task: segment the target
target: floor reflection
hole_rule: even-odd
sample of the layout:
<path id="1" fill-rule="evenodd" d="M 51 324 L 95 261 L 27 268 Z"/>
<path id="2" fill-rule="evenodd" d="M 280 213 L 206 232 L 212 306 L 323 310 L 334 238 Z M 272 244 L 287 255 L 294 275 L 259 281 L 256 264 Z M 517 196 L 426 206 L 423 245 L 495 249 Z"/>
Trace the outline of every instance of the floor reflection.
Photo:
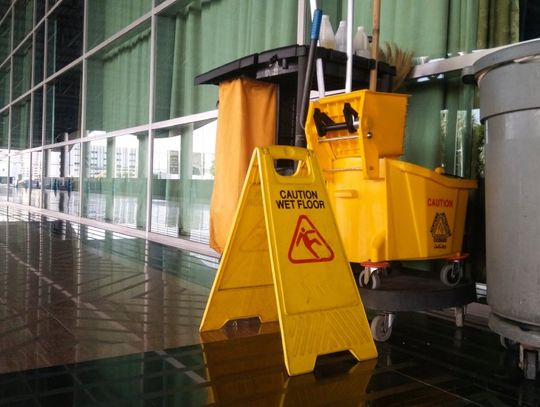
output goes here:
<path id="1" fill-rule="evenodd" d="M 477 322 L 466 321 L 465 327 L 458 328 L 442 314 L 399 313 L 389 342 L 377 344 L 379 356 L 376 361 L 358 362 L 346 352 L 320 357 L 313 373 L 294 377 L 287 377 L 278 323 L 261 324 L 253 319 L 230 322 L 221 330 L 199 335 L 198 328 L 217 264 L 209 258 L 122 235 L 22 211 L 0 208 L 0 406 L 115 406 L 165 407 L 170 406 L 416 406 L 540 406 L 540 381 L 526 381 L 517 365 L 519 354 L 501 349 L 498 336 Z"/>
<path id="2" fill-rule="evenodd" d="M 278 324 L 264 324 L 259 327 L 254 324 L 248 327 L 244 326 L 231 328 L 219 333 L 206 333 L 203 337 L 204 342 L 202 346 L 207 374 L 211 390 L 208 402 L 221 406 L 240 405 L 275 406 L 305 406 L 308 399 L 310 405 L 356 405 L 365 405 L 367 387 L 377 361 L 357 362 L 348 352 L 319 358 L 316 369 L 313 373 L 292 377 L 288 376 L 284 364 L 281 337 Z"/>
<path id="3" fill-rule="evenodd" d="M 214 270 L 199 259 L 177 250 L 173 260 L 167 261 L 167 252 L 160 252 L 161 267 L 157 269 L 146 264 L 145 242 L 110 232 L 95 233 L 95 228 L 81 227 L 65 221 L 36 217 L 16 211 L 6 215 L 9 221 L 0 222 L 0 347 L 0 373 L 29 369 L 199 343 L 198 327 L 207 297 L 209 284 L 200 278 L 211 279 Z M 191 260 L 179 262 L 169 274 L 169 263 L 178 261 L 179 256 Z M 198 281 L 190 276 L 201 270 Z"/>

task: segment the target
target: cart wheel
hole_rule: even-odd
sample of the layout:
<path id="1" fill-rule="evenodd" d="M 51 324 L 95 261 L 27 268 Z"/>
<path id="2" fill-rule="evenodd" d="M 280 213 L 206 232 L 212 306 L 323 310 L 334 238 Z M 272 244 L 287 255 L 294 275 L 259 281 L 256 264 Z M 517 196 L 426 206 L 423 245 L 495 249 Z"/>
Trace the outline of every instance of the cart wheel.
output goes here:
<path id="1" fill-rule="evenodd" d="M 525 379 L 530 380 L 535 380 L 538 368 L 538 354 L 536 350 L 523 349 L 523 358 L 522 367 L 524 374 Z"/>
<path id="2" fill-rule="evenodd" d="M 381 284 L 380 275 L 379 277 L 378 270 L 373 271 L 373 272 L 368 268 L 364 268 L 360 274 L 358 278 L 359 286 L 363 288 L 368 288 L 374 290 L 379 289 Z M 365 278 L 366 274 L 369 274 L 367 283 L 366 285 Z"/>
<path id="3" fill-rule="evenodd" d="M 517 350 L 519 346 L 519 343 L 503 336 L 504 335 L 500 335 L 500 343 L 503 348 L 510 350 Z"/>
<path id="4" fill-rule="evenodd" d="M 379 342 L 383 342 L 387 341 L 390 337 L 392 332 L 392 326 L 389 326 L 387 317 L 386 319 L 384 315 L 378 315 L 373 318 L 370 326 L 372 334 L 374 340 Z"/>
<path id="5" fill-rule="evenodd" d="M 448 286 L 452 287 L 457 285 L 461 279 L 461 268 L 459 262 L 453 262 L 447 264 L 442 267 L 440 274 L 440 278 L 443 283 Z"/>

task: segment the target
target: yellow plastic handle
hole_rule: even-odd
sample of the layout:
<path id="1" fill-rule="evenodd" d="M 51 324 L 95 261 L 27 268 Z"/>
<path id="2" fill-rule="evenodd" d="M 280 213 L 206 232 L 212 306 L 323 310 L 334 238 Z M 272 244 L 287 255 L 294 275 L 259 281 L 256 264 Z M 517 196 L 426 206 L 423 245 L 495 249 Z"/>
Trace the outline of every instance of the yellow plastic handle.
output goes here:
<path id="1" fill-rule="evenodd" d="M 310 183 L 314 182 L 313 159 L 312 153 L 308 150 L 304 148 L 289 146 L 274 145 L 269 147 L 261 148 L 261 159 L 272 161 L 272 165 L 268 165 L 266 168 L 270 167 L 274 169 L 269 176 L 273 175 L 280 183 L 295 184 Z M 289 176 L 281 175 L 276 172 L 273 165 L 273 160 L 284 159 L 298 162 L 296 172 Z"/>
<path id="2" fill-rule="evenodd" d="M 306 161 L 309 154 L 307 149 L 298 147 L 290 146 L 277 145 L 273 145 L 268 147 L 264 148 L 268 153 L 274 160 L 281 159 L 287 159 L 295 161 Z"/>

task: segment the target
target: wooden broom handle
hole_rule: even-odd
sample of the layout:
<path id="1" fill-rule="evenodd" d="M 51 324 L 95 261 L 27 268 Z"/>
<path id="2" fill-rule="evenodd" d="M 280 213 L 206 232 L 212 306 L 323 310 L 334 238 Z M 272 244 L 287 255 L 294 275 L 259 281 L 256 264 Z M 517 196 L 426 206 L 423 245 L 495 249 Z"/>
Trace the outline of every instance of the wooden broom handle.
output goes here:
<path id="1" fill-rule="evenodd" d="M 373 23 L 372 34 L 371 55 L 371 59 L 375 59 L 375 64 L 374 68 L 370 72 L 370 78 L 369 87 L 370 91 L 376 91 L 377 87 L 377 73 L 379 42 L 379 36 L 380 14 L 380 0 L 373 0 Z"/>

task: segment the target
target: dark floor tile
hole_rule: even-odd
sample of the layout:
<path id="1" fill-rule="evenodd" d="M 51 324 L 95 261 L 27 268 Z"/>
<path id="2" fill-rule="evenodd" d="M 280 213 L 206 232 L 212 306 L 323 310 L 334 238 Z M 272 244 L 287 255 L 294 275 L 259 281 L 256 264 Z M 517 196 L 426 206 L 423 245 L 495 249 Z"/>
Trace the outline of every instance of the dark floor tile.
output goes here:
<path id="1" fill-rule="evenodd" d="M 42 407 L 38 400 L 34 399 L 33 396 L 29 395 L 28 398 L 15 400 L 16 399 L 4 399 L 0 400 L 0 406 L 13 407 Z"/>

